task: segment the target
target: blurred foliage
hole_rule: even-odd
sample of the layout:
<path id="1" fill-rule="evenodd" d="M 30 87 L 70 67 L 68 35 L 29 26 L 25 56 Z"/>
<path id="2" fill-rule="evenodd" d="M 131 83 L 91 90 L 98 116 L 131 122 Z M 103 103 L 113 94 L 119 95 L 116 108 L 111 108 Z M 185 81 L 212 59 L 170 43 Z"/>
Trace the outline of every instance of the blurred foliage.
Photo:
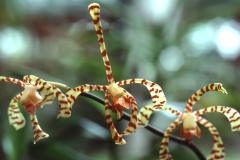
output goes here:
<path id="1" fill-rule="evenodd" d="M 132 0 L 96 0 L 101 6 L 101 15 L 107 49 L 116 81 L 131 78 L 145 78 L 157 83 L 163 88 L 169 104 L 175 106 L 182 111 L 187 100 L 195 91 L 209 83 L 218 82 L 222 83 L 229 93 L 227 96 L 216 93 L 207 93 L 195 107 L 200 108 L 215 105 L 228 105 L 240 111 L 240 87 L 239 83 L 240 75 L 240 47 L 235 44 L 240 38 L 240 1 L 236 0 L 180 0 L 159 0 L 140 1 Z M 0 75 L 22 79 L 23 75 L 32 74 L 46 80 L 60 82 L 72 87 L 87 83 L 92 84 L 106 84 L 107 82 L 97 40 L 93 26 L 87 7 L 93 1 L 81 0 L 43 0 L 39 1 L 27 0 L 0 0 Z M 33 146 L 33 136 L 29 116 L 25 114 L 27 122 L 25 127 L 18 131 L 8 124 L 7 107 L 12 97 L 21 91 L 21 88 L 13 84 L 0 83 L 1 90 L 0 94 L 2 110 L 0 118 L 0 138 L 1 142 L 0 153 L 0 160 L 14 160 L 27 159 L 41 160 L 64 159 L 75 160 L 79 159 L 88 160 L 133 160 L 158 159 L 158 153 L 161 138 L 143 129 L 138 129 L 137 133 L 126 137 L 127 144 L 123 146 L 116 146 L 111 138 L 104 116 L 104 107 L 86 98 L 79 97 L 73 107 L 72 116 L 67 119 L 56 119 L 58 108 L 57 102 L 37 111 L 41 128 L 50 135 L 48 139 L 42 140 Z M 236 159 L 239 155 L 239 138 L 240 134 L 231 132 L 229 123 L 223 115 L 212 113 L 203 116 L 217 127 L 225 145 L 226 159 Z M 136 97 L 139 108 L 150 103 L 150 97 L 146 89 L 138 84 L 124 87 Z M 202 133 L 202 139 L 194 138 L 194 142 L 207 156 L 213 144 L 212 138 L 207 129 L 200 126 Z M 188 149 L 170 141 L 170 151 L 175 159 L 197 159 L 195 155 Z M 153 125 L 164 131 L 175 117 L 164 112 L 155 113 L 151 119 Z M 228 36 L 221 37 L 222 29 L 227 27 L 234 30 L 235 39 Z M 126 121 L 115 121 L 116 126 L 122 131 L 126 125 Z M 92 92 L 102 98 L 104 93 Z M 173 132 L 178 136 L 180 126 Z"/>

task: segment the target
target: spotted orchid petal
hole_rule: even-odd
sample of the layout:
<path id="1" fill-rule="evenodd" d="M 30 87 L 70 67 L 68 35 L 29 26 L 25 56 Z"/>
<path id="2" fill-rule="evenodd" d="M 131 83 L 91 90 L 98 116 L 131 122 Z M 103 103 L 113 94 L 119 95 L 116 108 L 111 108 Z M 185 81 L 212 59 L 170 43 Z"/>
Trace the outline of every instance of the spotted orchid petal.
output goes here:
<path id="1" fill-rule="evenodd" d="M 183 113 L 170 107 L 166 106 L 164 107 L 166 107 L 166 111 L 168 111 L 175 115 L 179 117 L 182 117 L 183 115 Z"/>
<path id="2" fill-rule="evenodd" d="M 168 146 L 169 144 L 169 138 L 174 129 L 180 124 L 182 123 L 182 122 L 181 118 L 179 118 L 177 119 L 170 124 L 168 128 L 167 128 L 165 132 L 160 146 L 159 155 L 159 159 L 162 160 L 172 160 L 172 156 L 170 154 Z"/>
<path id="3" fill-rule="evenodd" d="M 25 123 L 25 119 L 19 108 L 18 103 L 18 102 L 20 99 L 22 95 L 22 93 L 20 93 L 14 97 L 10 102 L 10 104 L 8 110 L 9 121 L 11 125 L 13 125 L 16 130 L 20 129 L 24 127 L 26 122 Z"/>
<path id="4" fill-rule="evenodd" d="M 140 109 L 140 110 L 137 116 L 138 121 L 137 123 L 138 127 L 146 127 L 148 125 L 150 117 L 154 111 L 158 111 L 159 109 L 153 107 L 153 105 L 148 105 L 144 107 Z M 168 111 L 175 115 L 179 117 L 182 117 L 183 113 L 177 110 L 173 109 L 172 108 L 165 105 L 164 107 L 166 111 Z"/>
<path id="5" fill-rule="evenodd" d="M 185 113 L 188 112 L 192 112 L 192 106 L 201 98 L 203 94 L 209 91 L 216 91 L 224 93 L 222 94 L 227 94 L 227 91 L 223 88 L 221 83 L 211 83 L 213 84 L 209 84 L 198 90 L 190 97 L 188 101 L 185 109 Z"/>
<path id="6" fill-rule="evenodd" d="M 137 116 L 137 127 L 146 127 L 148 125 L 150 117 L 155 110 L 158 110 L 154 108 L 153 105 L 147 105 L 149 106 L 142 107 L 139 112 Z"/>
<path id="7" fill-rule="evenodd" d="M 137 104 L 134 98 L 130 93 L 126 92 L 128 98 L 130 102 L 132 109 L 132 111 L 129 123 L 127 127 L 124 132 L 120 135 L 125 136 L 136 132 L 137 122 L 137 114 L 138 110 L 137 108 Z"/>
<path id="8" fill-rule="evenodd" d="M 25 119 L 20 111 L 20 110 L 18 106 L 18 102 L 20 99 L 22 95 L 21 93 L 17 95 L 11 100 L 8 110 L 9 121 L 11 125 L 13 125 L 17 130 L 20 129 L 25 126 Z M 0 82 L 9 82 L 14 83 L 24 88 L 25 87 L 25 83 L 20 80 L 13 78 L 0 76 Z"/>
<path id="9" fill-rule="evenodd" d="M 89 12 L 92 18 L 95 29 L 97 35 L 100 48 L 100 50 L 104 64 L 107 76 L 108 82 L 108 84 L 111 84 L 115 82 L 112 73 L 112 71 L 109 59 L 107 53 L 104 40 L 103 32 L 100 19 L 100 5 L 96 3 L 93 3 L 88 6 L 88 8 Z"/>
<path id="10" fill-rule="evenodd" d="M 201 115 L 207 113 L 214 112 L 218 112 L 224 114 L 228 119 L 230 123 L 232 131 L 239 131 L 240 129 L 240 115 L 238 111 L 232 108 L 224 106 L 213 106 L 205 108 L 204 108 L 196 111 L 192 113 L 196 115 L 196 116 Z"/>
<path id="11" fill-rule="evenodd" d="M 117 83 L 119 86 L 129 84 L 141 84 L 147 87 L 147 88 L 150 93 L 152 100 L 154 109 L 155 108 L 161 110 L 165 109 L 164 105 L 166 104 L 166 98 L 161 87 L 157 84 L 148 80 L 144 79 L 127 79 L 129 80 L 125 80 L 117 82 Z"/>
<path id="12" fill-rule="evenodd" d="M 154 111 L 158 111 L 159 109 L 152 106 L 154 105 L 148 105 L 144 107 L 140 109 L 140 110 L 137 116 L 138 121 L 137 123 L 137 127 L 146 127 L 148 125 L 150 117 Z M 180 112 L 176 110 L 172 109 L 172 108 L 165 105 L 164 104 L 164 109 L 174 114 L 179 117 L 181 117 L 183 113 Z"/>
<path id="13" fill-rule="evenodd" d="M 161 145 L 160 147 L 159 158 L 165 160 L 170 160 L 172 159 L 172 155 L 171 157 L 168 146 L 169 141 L 169 137 L 174 129 L 181 123 L 182 123 L 181 118 L 178 118 L 178 119 L 171 123 L 164 134 L 164 139 L 163 137 Z M 138 114 L 138 127 L 145 127 L 148 125 L 149 121 L 149 119 L 152 113 L 156 110 L 159 110 L 150 105 L 142 108 Z M 178 116 L 179 117 L 183 116 L 182 115 L 182 113 L 169 107 L 166 107 L 165 105 L 165 109 Z"/>
<path id="14" fill-rule="evenodd" d="M 0 82 L 9 82 L 14 83 L 24 88 L 25 87 L 25 83 L 20 80 L 13 78 L 0 76 Z"/>
<path id="15" fill-rule="evenodd" d="M 59 103 L 59 112 L 57 116 L 57 118 L 63 117 L 66 118 L 71 116 L 71 107 L 66 96 L 61 91 L 61 90 L 47 82 L 35 76 L 31 75 L 26 75 L 28 76 L 24 76 L 23 80 L 25 83 L 29 83 L 37 87 L 38 90 L 40 94 L 43 98 L 42 105 L 43 108 L 44 104 L 49 104 L 53 102 L 54 98 L 57 98 Z"/>
<path id="16" fill-rule="evenodd" d="M 68 102 L 70 103 L 71 109 L 74 102 L 79 95 L 84 92 L 95 91 L 106 91 L 108 88 L 108 86 L 104 85 L 95 85 L 86 84 L 79 86 L 69 90 L 66 94 L 67 99 L 68 97 Z"/>
<path id="17" fill-rule="evenodd" d="M 210 132 L 213 138 L 213 148 L 210 154 L 207 158 L 207 160 L 211 160 L 224 159 L 225 156 L 224 147 L 222 140 L 215 126 L 205 119 L 199 116 L 197 118 L 197 122 L 198 122 L 208 129 Z"/>
<path id="18" fill-rule="evenodd" d="M 106 121 L 109 127 L 112 138 L 116 144 L 122 145 L 127 143 L 126 142 L 122 137 L 122 135 L 119 135 L 119 134 L 116 129 L 114 125 L 113 121 L 111 117 L 110 111 L 109 98 L 108 100 L 109 94 L 107 90 L 105 93 L 105 115 Z"/>
<path id="19" fill-rule="evenodd" d="M 34 134 L 34 139 L 33 143 L 36 144 L 36 142 L 42 139 L 47 138 L 50 136 L 42 130 L 38 123 L 38 121 L 36 115 L 30 115 L 31 120 Z"/>

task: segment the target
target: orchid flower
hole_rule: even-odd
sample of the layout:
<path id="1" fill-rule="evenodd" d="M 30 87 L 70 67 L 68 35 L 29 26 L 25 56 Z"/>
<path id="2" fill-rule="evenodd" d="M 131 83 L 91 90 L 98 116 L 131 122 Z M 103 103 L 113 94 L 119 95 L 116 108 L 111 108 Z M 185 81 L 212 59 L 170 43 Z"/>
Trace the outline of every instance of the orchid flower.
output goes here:
<path id="1" fill-rule="evenodd" d="M 150 93 L 154 106 L 159 109 L 164 109 L 164 105 L 166 101 L 164 94 L 160 86 L 152 82 L 145 79 L 134 79 L 124 80 L 117 82 L 115 82 L 112 72 L 111 66 L 108 57 L 105 45 L 102 28 L 100 18 L 100 7 L 98 3 L 93 3 L 89 5 L 88 9 L 92 18 L 98 39 L 101 54 L 105 68 L 108 82 L 108 85 L 91 85 L 87 84 L 76 87 L 66 93 L 68 100 L 72 105 L 79 94 L 83 92 L 87 92 L 95 90 L 101 91 L 105 91 L 105 115 L 106 121 L 110 129 L 112 137 L 116 144 L 124 144 L 126 143 L 122 136 L 128 135 L 133 133 L 136 131 L 137 117 L 137 104 L 134 97 L 128 92 L 123 88 L 119 86 L 124 85 L 138 83 L 146 86 Z M 116 112 L 117 116 L 117 119 L 120 119 L 123 114 L 123 110 L 124 108 L 128 109 L 132 108 L 132 112 L 129 124 L 123 133 L 120 135 L 117 131 L 113 123 L 110 113 L 110 109 L 109 98 L 111 99 L 112 105 L 112 112 Z"/>
<path id="2" fill-rule="evenodd" d="M 8 110 L 9 120 L 10 124 L 14 126 L 16 130 L 20 129 L 25 126 L 25 119 L 19 108 L 18 103 L 19 102 L 23 105 L 25 110 L 30 116 L 30 117 L 32 124 L 34 135 L 34 144 L 41 139 L 46 138 L 49 136 L 48 134 L 43 131 L 38 123 L 37 117 L 36 115 L 36 111 L 38 108 L 42 108 L 45 104 L 50 104 L 53 102 L 54 98 L 57 98 L 60 105 L 60 110 L 58 114 L 57 118 L 62 117 L 69 117 L 71 113 L 71 109 L 66 97 L 65 96 L 59 89 L 43 80 L 39 78 L 32 75 L 28 75 L 23 78 L 23 81 L 13 78 L 0 76 L 0 81 L 5 82 L 11 82 L 16 84 L 24 88 L 24 91 L 18 94 L 14 97 L 12 99 L 9 106 Z"/>
<path id="3" fill-rule="evenodd" d="M 223 106 L 213 106 L 194 111 L 193 113 L 192 109 L 193 105 L 201 98 L 203 94 L 209 91 L 218 91 L 224 93 L 222 94 L 227 94 L 226 90 L 222 86 L 222 84 L 218 83 L 214 83 L 206 86 L 200 89 L 193 94 L 189 99 L 186 105 L 185 110 L 183 113 L 179 111 L 173 109 L 169 107 L 166 107 L 166 111 L 167 110 L 179 117 L 179 118 L 174 121 L 170 125 L 166 130 L 160 146 L 160 160 L 167 160 L 172 159 L 168 149 L 169 137 L 175 128 L 183 122 L 182 128 L 180 132 L 180 138 L 186 137 L 188 143 L 191 143 L 194 136 L 201 137 L 201 131 L 197 124 L 197 122 L 208 128 L 214 139 L 213 144 L 214 142 L 213 148 L 210 154 L 207 158 L 208 160 L 223 159 L 225 158 L 224 147 L 221 138 L 215 126 L 199 115 L 211 112 L 218 112 L 224 114 L 228 119 L 230 123 L 232 131 L 240 131 L 240 114 L 234 109 L 229 107 Z M 138 126 L 143 127 L 147 126 L 149 119 L 152 113 L 157 109 L 151 106 L 146 106 L 140 110 L 140 112 L 138 115 Z"/>

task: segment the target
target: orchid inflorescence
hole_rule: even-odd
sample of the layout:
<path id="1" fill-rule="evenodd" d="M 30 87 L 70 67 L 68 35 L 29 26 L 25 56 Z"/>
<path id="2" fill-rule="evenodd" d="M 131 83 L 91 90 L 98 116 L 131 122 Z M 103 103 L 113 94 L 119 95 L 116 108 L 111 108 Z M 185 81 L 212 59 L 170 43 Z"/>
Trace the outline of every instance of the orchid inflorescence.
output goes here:
<path id="1" fill-rule="evenodd" d="M 84 84 L 71 89 L 66 85 L 60 83 L 43 80 L 33 75 L 24 76 L 22 81 L 14 78 L 0 76 L 0 81 L 5 82 L 12 82 L 24 88 L 22 92 L 13 97 L 8 108 L 9 122 L 18 130 L 25 126 L 25 119 L 19 109 L 18 102 L 22 104 L 25 110 L 30 116 L 32 124 L 34 136 L 34 144 L 40 140 L 48 137 L 49 135 L 43 131 L 38 123 L 36 113 L 37 109 L 42 107 L 47 104 L 51 104 L 56 97 L 59 104 L 59 111 L 57 115 L 57 119 L 61 117 L 66 118 L 70 117 L 73 104 L 79 95 L 84 92 L 97 91 L 101 91 L 105 92 L 105 118 L 109 128 L 112 138 L 116 144 L 122 145 L 126 143 L 122 137 L 136 132 L 137 127 L 147 127 L 150 117 L 154 111 L 167 111 L 179 117 L 169 125 L 165 132 L 160 146 L 159 155 L 159 159 L 168 160 L 172 159 L 168 146 L 169 142 L 169 137 L 175 128 L 182 123 L 182 128 L 180 132 L 180 137 L 184 139 L 184 136 L 190 145 L 194 136 L 201 137 L 201 131 L 197 124 L 197 122 L 201 124 L 209 130 L 213 137 L 213 148 L 207 160 L 224 159 L 225 156 L 223 143 L 219 134 L 215 126 L 199 115 L 211 112 L 219 112 L 225 115 L 228 119 L 230 123 L 232 131 L 240 131 L 240 114 L 235 109 L 225 106 L 213 106 L 194 111 L 192 109 L 193 105 L 208 91 L 217 91 L 227 95 L 227 93 L 220 83 L 213 83 L 205 86 L 194 93 L 187 102 L 184 113 L 166 106 L 166 99 L 162 89 L 159 85 L 146 79 L 134 78 L 115 82 L 106 49 L 103 34 L 100 18 L 100 6 L 96 3 L 92 3 L 88 7 L 94 26 L 97 36 L 101 54 L 106 72 L 106 76 L 108 81 L 108 85 L 98 85 Z M 121 87 L 123 85 L 127 85 L 129 84 L 140 84 L 145 86 L 149 92 L 152 99 L 152 104 L 144 107 L 138 112 L 137 104 L 135 99 L 128 91 Z M 120 134 L 115 127 L 111 116 L 110 111 L 116 113 L 117 120 L 122 118 L 124 108 L 128 109 L 132 109 L 130 120 L 128 125 L 124 131 Z M 59 88 L 65 89 L 67 93 L 63 93 Z"/>

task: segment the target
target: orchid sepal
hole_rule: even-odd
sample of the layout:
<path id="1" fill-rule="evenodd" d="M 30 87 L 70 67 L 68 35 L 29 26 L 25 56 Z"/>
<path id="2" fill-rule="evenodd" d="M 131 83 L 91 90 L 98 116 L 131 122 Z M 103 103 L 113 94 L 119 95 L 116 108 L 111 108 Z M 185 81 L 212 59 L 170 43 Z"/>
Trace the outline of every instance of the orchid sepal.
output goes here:
<path id="1" fill-rule="evenodd" d="M 16 130 L 20 129 L 24 127 L 26 123 L 25 119 L 19 108 L 19 106 L 18 102 L 20 99 L 22 95 L 22 93 L 20 93 L 14 97 L 10 102 L 8 109 L 9 122 L 11 126 L 12 124 Z"/>
<path id="2" fill-rule="evenodd" d="M 226 95 L 228 94 L 224 87 L 223 87 L 221 83 L 212 83 L 210 84 L 209 84 L 196 91 L 188 100 L 185 108 L 185 113 L 188 112 L 192 112 L 192 108 L 195 103 L 199 101 L 199 100 L 203 95 L 204 94 L 207 92 L 212 91 L 217 91 L 222 93 Z"/>
<path id="3" fill-rule="evenodd" d="M 38 123 L 38 121 L 36 115 L 30 115 L 30 117 L 32 124 L 34 136 L 34 140 L 33 143 L 36 144 L 36 142 L 42 139 L 47 138 L 50 136 L 42 130 Z"/>
<path id="4" fill-rule="evenodd" d="M 225 106 L 209 106 L 211 107 L 204 108 L 193 112 L 196 116 L 201 115 L 207 113 L 213 112 L 217 112 L 221 113 L 227 117 L 230 123 L 232 131 L 240 131 L 240 113 L 236 110 L 232 108 Z"/>

